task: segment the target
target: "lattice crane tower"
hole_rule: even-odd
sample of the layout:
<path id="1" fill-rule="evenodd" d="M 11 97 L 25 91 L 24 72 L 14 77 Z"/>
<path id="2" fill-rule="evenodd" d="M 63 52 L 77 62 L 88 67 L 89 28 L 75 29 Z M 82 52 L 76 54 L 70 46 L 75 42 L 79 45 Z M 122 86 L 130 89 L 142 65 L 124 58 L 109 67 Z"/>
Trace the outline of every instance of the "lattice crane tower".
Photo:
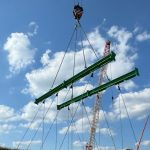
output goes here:
<path id="1" fill-rule="evenodd" d="M 91 126 L 90 133 L 89 142 L 86 146 L 86 150 L 93 150 L 94 141 L 95 137 L 96 129 L 99 118 L 100 104 L 100 102 L 102 98 L 103 92 L 98 92 L 100 93 L 97 93 L 95 102 L 93 112 L 93 116 Z M 106 66 L 103 66 L 100 73 L 99 82 L 100 86 L 103 83 L 106 77 L 107 66 L 109 65 L 104 65 Z M 103 56 L 104 54 L 104 57 L 108 55 L 109 53 L 110 55 L 110 46 L 111 42 L 110 41 L 106 41 Z"/>

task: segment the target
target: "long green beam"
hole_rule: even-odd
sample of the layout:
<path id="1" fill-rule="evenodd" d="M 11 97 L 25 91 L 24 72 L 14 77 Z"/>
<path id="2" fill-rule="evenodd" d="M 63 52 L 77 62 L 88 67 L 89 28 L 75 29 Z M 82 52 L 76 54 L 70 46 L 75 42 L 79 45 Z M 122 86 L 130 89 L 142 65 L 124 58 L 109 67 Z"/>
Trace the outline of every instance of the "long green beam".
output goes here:
<path id="1" fill-rule="evenodd" d="M 136 67 L 135 70 L 132 71 L 128 73 L 113 80 L 109 82 L 99 86 L 98 87 L 93 89 L 94 90 L 87 91 L 87 92 L 72 99 L 68 101 L 63 103 L 64 104 L 57 105 L 57 110 L 59 110 L 65 107 L 70 105 L 71 104 L 79 101 L 88 97 L 104 90 L 114 85 L 116 85 L 126 80 L 128 80 L 138 75 L 139 75 L 138 69 Z"/>
<path id="2" fill-rule="evenodd" d="M 47 98 L 53 95 L 54 94 L 55 94 L 64 88 L 68 87 L 70 85 L 76 81 L 80 80 L 80 79 L 94 71 L 103 66 L 109 63 L 114 60 L 115 60 L 115 58 L 116 54 L 113 52 L 110 53 L 110 54 L 103 58 L 87 68 L 75 75 L 69 79 L 65 81 L 61 84 L 52 89 L 37 99 L 36 98 L 35 103 L 38 104 L 38 103 L 43 101 Z"/>

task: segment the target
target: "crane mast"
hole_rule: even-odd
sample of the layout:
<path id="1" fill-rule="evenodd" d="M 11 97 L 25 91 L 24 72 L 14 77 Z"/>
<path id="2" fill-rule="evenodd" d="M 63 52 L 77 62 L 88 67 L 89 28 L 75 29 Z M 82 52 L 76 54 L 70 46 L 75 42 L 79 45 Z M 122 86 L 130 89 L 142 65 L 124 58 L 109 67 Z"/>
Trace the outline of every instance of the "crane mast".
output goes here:
<path id="1" fill-rule="evenodd" d="M 93 116 L 91 124 L 90 133 L 89 142 L 86 146 L 86 150 L 93 150 L 94 140 L 95 138 L 96 128 L 99 118 L 100 102 L 102 98 L 103 92 L 98 92 L 100 93 L 97 93 L 95 102 L 93 110 Z M 104 67 L 102 67 L 99 79 L 99 85 L 101 85 L 104 81 L 106 76 L 107 66 L 106 64 Z M 104 54 L 104 57 L 108 55 L 109 53 L 110 55 L 110 43 L 111 43 L 110 41 L 106 41 L 103 56 Z"/>

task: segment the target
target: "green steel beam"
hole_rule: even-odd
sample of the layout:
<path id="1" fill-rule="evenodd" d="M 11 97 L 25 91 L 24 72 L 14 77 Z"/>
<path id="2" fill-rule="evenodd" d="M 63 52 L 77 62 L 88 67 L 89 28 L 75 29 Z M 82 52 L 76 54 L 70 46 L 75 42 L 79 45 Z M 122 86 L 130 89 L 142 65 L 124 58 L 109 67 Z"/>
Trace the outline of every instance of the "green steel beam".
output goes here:
<path id="1" fill-rule="evenodd" d="M 114 85 L 116 85 L 126 80 L 128 80 L 138 75 L 139 75 L 138 69 L 136 67 L 135 70 L 132 71 L 128 73 L 113 80 L 109 82 L 99 86 L 98 87 L 93 89 L 94 90 L 87 91 L 87 92 L 76 97 L 68 101 L 63 103 L 64 104 L 57 105 L 57 110 L 59 110 L 65 107 L 70 105 L 71 104 L 79 101 L 88 97 L 104 90 Z"/>
<path id="2" fill-rule="evenodd" d="M 53 95 L 54 94 L 55 94 L 64 88 L 68 87 L 68 86 L 84 77 L 85 76 L 96 70 L 101 67 L 109 63 L 114 60 L 115 60 L 115 58 L 116 54 L 113 52 L 110 53 L 110 54 L 103 58 L 87 68 L 75 75 L 69 79 L 65 81 L 61 84 L 52 89 L 37 99 L 36 98 L 35 103 L 38 104 L 38 103 L 43 101 L 47 98 Z"/>

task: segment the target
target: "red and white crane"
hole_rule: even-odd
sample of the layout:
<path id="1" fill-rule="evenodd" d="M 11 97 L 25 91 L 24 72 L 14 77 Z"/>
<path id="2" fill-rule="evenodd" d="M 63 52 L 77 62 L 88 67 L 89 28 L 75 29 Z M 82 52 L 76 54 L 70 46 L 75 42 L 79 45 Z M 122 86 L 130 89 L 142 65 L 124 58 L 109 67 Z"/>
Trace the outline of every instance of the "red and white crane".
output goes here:
<path id="1" fill-rule="evenodd" d="M 91 124 L 90 133 L 89 141 L 87 145 L 86 146 L 86 150 L 93 150 L 94 141 L 95 137 L 96 129 L 98 123 L 99 117 L 100 106 L 100 102 L 102 98 L 103 92 L 98 92 L 100 93 L 97 93 L 95 102 L 93 112 L 93 116 Z M 106 65 L 103 67 L 102 68 L 100 72 L 99 83 L 100 86 L 103 83 L 106 77 L 107 67 L 107 65 Z M 110 41 L 106 41 L 103 55 L 104 57 L 108 55 L 109 53 L 110 55 L 110 46 L 111 42 Z"/>

